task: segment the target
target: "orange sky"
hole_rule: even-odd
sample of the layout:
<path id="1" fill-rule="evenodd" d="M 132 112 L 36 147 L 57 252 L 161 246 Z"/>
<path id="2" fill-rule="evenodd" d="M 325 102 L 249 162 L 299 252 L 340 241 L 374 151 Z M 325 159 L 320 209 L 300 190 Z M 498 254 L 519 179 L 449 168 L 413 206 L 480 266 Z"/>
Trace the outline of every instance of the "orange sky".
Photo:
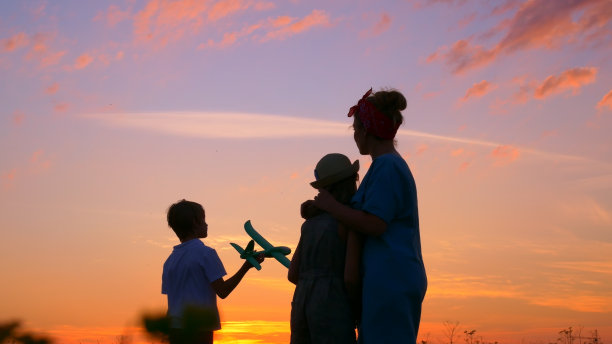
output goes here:
<path id="1" fill-rule="evenodd" d="M 243 263 L 228 242 L 248 243 L 242 224 L 247 220 L 272 243 L 295 248 L 300 233 L 299 203 L 315 195 L 311 186 L 314 165 L 326 153 L 339 152 L 361 161 L 363 177 L 370 158 L 358 155 L 346 112 L 368 88 L 397 87 L 409 100 L 397 147 L 412 168 L 418 187 L 423 253 L 430 283 L 423 309 L 420 339 L 439 344 L 448 343 L 443 322 L 459 323 L 459 342 L 470 329 L 486 342 L 515 343 L 550 343 L 569 325 L 588 336 L 596 329 L 603 342 L 612 340 L 612 90 L 612 3 L 607 0 L 521 1 L 408 0 L 404 1 L 124 0 L 97 2 L 38 0 L 0 3 L 0 269 L 5 281 L 0 288 L 0 322 L 21 318 L 24 329 L 51 335 L 61 343 L 114 343 L 123 333 L 143 343 L 138 320 L 144 312 L 164 311 L 166 301 L 161 293 L 161 265 L 178 241 L 165 223 L 165 210 L 182 197 L 204 204 L 210 231 L 205 243 L 216 249 L 230 275 Z M 261 272 L 251 271 L 230 298 L 219 302 L 224 324 L 217 337 L 219 343 L 287 343 L 292 286 L 286 279 L 286 268 L 270 260 Z"/>

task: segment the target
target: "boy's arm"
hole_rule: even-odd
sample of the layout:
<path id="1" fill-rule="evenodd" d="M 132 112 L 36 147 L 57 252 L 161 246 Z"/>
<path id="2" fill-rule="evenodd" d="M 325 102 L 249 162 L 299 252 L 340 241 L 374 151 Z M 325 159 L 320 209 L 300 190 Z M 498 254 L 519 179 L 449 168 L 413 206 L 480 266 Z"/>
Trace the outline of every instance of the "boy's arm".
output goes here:
<path id="1" fill-rule="evenodd" d="M 236 287 L 241 281 L 248 271 L 250 269 L 254 266 L 247 261 L 246 260 L 241 267 L 233 276 L 224 281 L 222 277 L 210 283 L 215 292 L 220 298 L 225 299 Z M 259 263 L 263 262 L 264 258 L 263 254 L 255 258 Z"/>

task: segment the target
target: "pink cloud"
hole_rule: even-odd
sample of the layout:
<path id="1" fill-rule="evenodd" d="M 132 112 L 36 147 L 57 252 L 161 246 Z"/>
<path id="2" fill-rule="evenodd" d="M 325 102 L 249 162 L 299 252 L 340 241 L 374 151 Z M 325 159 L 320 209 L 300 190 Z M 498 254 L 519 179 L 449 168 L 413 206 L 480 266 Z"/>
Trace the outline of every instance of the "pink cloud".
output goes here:
<path id="1" fill-rule="evenodd" d="M 288 25 L 289 25 L 293 20 L 294 19 L 288 16 L 280 16 L 275 19 L 273 19 L 270 21 L 273 27 L 280 27 Z"/>
<path id="2" fill-rule="evenodd" d="M 32 163 L 35 163 L 39 161 L 41 156 L 44 152 L 43 150 L 38 150 L 33 153 L 30 159 L 31 164 Z"/>
<path id="3" fill-rule="evenodd" d="M 553 137 L 558 135 L 558 132 L 555 130 L 550 130 L 546 131 L 543 131 L 540 136 L 541 139 L 544 139 L 549 137 Z"/>
<path id="4" fill-rule="evenodd" d="M 418 146 L 416 150 L 416 155 L 420 155 L 424 153 L 424 152 L 428 150 L 429 146 L 426 144 L 422 144 Z"/>
<path id="5" fill-rule="evenodd" d="M 422 97 L 427 100 L 433 99 L 437 97 L 441 94 L 441 92 L 437 92 L 434 91 L 430 92 L 424 93 Z"/>
<path id="6" fill-rule="evenodd" d="M 41 57 L 40 62 L 41 67 L 47 67 L 58 64 L 63 56 L 66 54 L 66 51 L 60 51 L 56 52 L 53 52 Z"/>
<path id="7" fill-rule="evenodd" d="M 262 10 L 272 8 L 273 4 L 262 2 L 255 2 L 247 0 L 222 0 L 215 3 L 210 7 L 210 2 L 204 1 L 182 0 L 173 1 L 157 0 L 150 0 L 141 11 L 134 16 L 134 34 L 137 41 L 153 43 L 160 49 L 170 43 L 181 39 L 186 34 L 196 34 L 207 21 L 214 22 L 240 11 L 245 10 L 252 6 L 257 10 Z"/>
<path id="8" fill-rule="evenodd" d="M 388 30 L 391 24 L 392 20 L 392 19 L 387 13 L 383 13 L 378 21 L 374 26 L 371 32 L 373 36 L 377 36 L 383 33 Z"/>
<path id="9" fill-rule="evenodd" d="M 94 19 L 94 21 L 105 21 L 109 27 L 113 27 L 122 21 L 126 20 L 130 18 L 130 11 L 128 10 L 122 11 L 118 6 L 114 5 L 110 5 L 108 9 L 103 12 L 99 12 Z"/>
<path id="10" fill-rule="evenodd" d="M 421 1 L 417 1 L 413 2 L 415 8 L 422 8 L 438 4 L 451 5 L 457 4 L 458 5 L 462 5 L 467 1 L 465 0 L 419 0 Z"/>
<path id="11" fill-rule="evenodd" d="M 30 50 L 26 56 L 26 59 L 31 60 L 37 60 L 42 68 L 48 67 L 59 63 L 61 59 L 66 53 L 66 51 L 50 51 L 49 44 L 53 39 L 52 35 L 44 33 L 38 33 L 31 37 Z"/>
<path id="12" fill-rule="evenodd" d="M 59 84 L 56 82 L 52 84 L 45 89 L 45 93 L 48 94 L 55 94 L 59 89 Z"/>
<path id="13" fill-rule="evenodd" d="M 564 91 L 568 89 L 573 89 L 575 93 L 583 86 L 594 82 L 597 72 L 597 68 L 591 67 L 586 67 L 582 68 L 576 68 L 565 71 L 558 76 L 553 75 L 546 78 L 542 84 L 537 87 L 533 96 L 538 99 L 543 99 L 547 97 Z"/>
<path id="14" fill-rule="evenodd" d="M 501 4 L 501 5 L 496 6 L 491 12 L 492 15 L 500 15 L 505 13 L 518 7 L 519 7 L 523 0 L 507 0 L 506 2 Z"/>
<path id="15" fill-rule="evenodd" d="M 26 117 L 24 112 L 20 110 L 15 110 L 17 111 L 14 111 L 12 120 L 14 124 L 18 126 L 22 124 L 25 118 Z"/>
<path id="16" fill-rule="evenodd" d="M 54 106 L 54 111 L 57 112 L 65 112 L 69 109 L 70 105 L 67 103 L 59 103 Z"/>
<path id="17" fill-rule="evenodd" d="M 598 102 L 597 107 L 600 108 L 606 108 L 606 107 L 612 110 L 612 90 L 611 90 Z"/>
<path id="18" fill-rule="evenodd" d="M 78 69 L 82 69 L 88 66 L 94 59 L 90 54 L 86 53 L 85 53 L 81 55 L 75 60 L 74 68 L 78 70 Z"/>
<path id="19" fill-rule="evenodd" d="M 451 67 L 452 72 L 456 74 L 461 74 L 471 69 L 488 64 L 495 59 L 498 53 L 496 50 L 488 50 L 481 46 L 472 44 L 469 40 L 459 40 L 453 44 L 450 48 L 443 47 L 429 56 L 426 61 L 429 63 L 439 60 L 444 60 L 447 65 Z"/>
<path id="20" fill-rule="evenodd" d="M 179 40 L 187 31 L 196 33 L 203 24 L 203 15 L 208 8 L 206 2 L 183 0 L 169 2 L 161 0 L 150 0 L 141 11 L 134 16 L 134 34 L 137 41 L 154 43 L 160 48 L 168 44 L 169 42 Z"/>
<path id="21" fill-rule="evenodd" d="M 211 21 L 215 21 L 221 18 L 223 18 L 233 13 L 247 9 L 251 5 L 251 1 L 239 0 L 221 0 L 214 5 L 208 12 L 208 17 Z"/>
<path id="22" fill-rule="evenodd" d="M 2 51 L 10 52 L 26 46 L 27 46 L 29 42 L 28 37 L 25 33 L 21 32 L 20 32 L 9 38 L 2 41 Z"/>
<path id="23" fill-rule="evenodd" d="M 457 25 L 459 29 L 462 29 L 466 27 L 476 20 L 477 14 L 478 13 L 473 13 L 469 15 L 460 20 Z"/>
<path id="24" fill-rule="evenodd" d="M 509 113 L 510 108 L 519 105 L 525 104 L 531 99 L 535 89 L 537 88 L 540 83 L 532 80 L 528 81 L 526 76 L 513 78 L 512 83 L 519 89 L 514 92 L 510 98 L 504 99 L 496 99 L 490 106 L 491 112 L 498 114 L 505 114 Z"/>
<path id="25" fill-rule="evenodd" d="M 491 156 L 495 159 L 497 164 L 501 165 L 512 162 L 518 159 L 520 155 L 520 151 L 516 148 L 512 146 L 508 145 L 501 145 L 492 150 Z"/>
<path id="26" fill-rule="evenodd" d="M 17 169 L 12 169 L 12 170 L 2 175 L 2 179 L 7 180 L 14 180 L 16 176 L 17 172 Z"/>
<path id="27" fill-rule="evenodd" d="M 311 13 L 302 19 L 287 25 L 282 26 L 278 29 L 268 32 L 262 40 L 262 41 L 266 41 L 274 39 L 284 39 L 289 37 L 306 31 L 312 28 L 320 26 L 327 26 L 330 24 L 330 20 L 329 16 L 325 11 L 319 10 L 313 10 Z"/>
<path id="28" fill-rule="evenodd" d="M 464 149 L 463 148 L 459 148 L 455 150 L 454 149 L 451 153 L 451 156 L 456 157 L 462 155 L 464 153 Z"/>
<path id="29" fill-rule="evenodd" d="M 198 46 L 198 49 L 215 48 L 221 49 L 226 48 L 237 43 L 240 38 L 251 35 L 255 31 L 263 26 L 260 24 L 253 24 L 255 25 L 248 26 L 242 29 L 241 31 L 225 33 L 221 41 L 219 42 L 215 42 L 209 39 L 207 43 L 203 43 Z"/>
<path id="30" fill-rule="evenodd" d="M 610 40 L 612 33 L 607 24 L 612 20 L 612 2 L 607 0 L 573 1 L 528 1 L 524 2 L 507 25 L 503 26 L 506 31 L 504 37 L 490 48 L 485 47 L 472 43 L 470 39 L 459 40 L 450 48 L 442 47 L 428 57 L 427 62 L 442 61 L 448 65 L 454 74 L 460 74 L 472 69 L 481 67 L 489 64 L 502 55 L 508 55 L 521 50 L 536 49 L 555 49 L 564 44 L 578 44 L 599 43 L 603 40 Z"/>
<path id="31" fill-rule="evenodd" d="M 480 81 L 482 82 L 476 83 L 469 89 L 467 91 L 465 95 L 462 99 L 463 103 L 471 98 L 475 97 L 479 98 L 485 95 L 494 89 L 495 89 L 496 86 L 492 84 L 485 80 Z"/>
<path id="32" fill-rule="evenodd" d="M 0 176 L 1 181 L 2 179 L 2 184 L 4 188 L 8 188 L 13 185 L 14 182 L 17 176 L 17 169 L 13 169 L 8 172 L 4 173 Z"/>
<path id="33" fill-rule="evenodd" d="M 259 11 L 270 10 L 276 8 L 276 6 L 273 2 L 269 2 L 264 1 L 260 2 L 259 2 L 254 5 L 255 10 Z"/>
<path id="34" fill-rule="evenodd" d="M 44 150 L 38 150 L 33 152 L 29 160 L 29 172 L 34 173 L 39 173 L 48 170 L 51 166 L 51 161 L 47 155 Z"/>

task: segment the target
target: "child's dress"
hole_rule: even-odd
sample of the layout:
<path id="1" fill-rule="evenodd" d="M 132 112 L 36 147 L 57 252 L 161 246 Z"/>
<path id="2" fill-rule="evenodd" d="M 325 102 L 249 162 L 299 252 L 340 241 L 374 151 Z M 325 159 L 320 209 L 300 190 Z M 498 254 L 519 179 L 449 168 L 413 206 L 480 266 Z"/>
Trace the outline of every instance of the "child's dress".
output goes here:
<path id="1" fill-rule="evenodd" d="M 331 343 L 355 343 L 355 328 L 348 297 L 345 290 L 343 277 L 345 262 L 346 244 L 338 235 L 338 222 L 329 214 L 323 213 L 305 221 L 302 226 L 299 247 L 300 252 L 299 279 L 296 286 L 292 303 L 291 318 L 291 344 L 312 343 L 320 344 Z"/>

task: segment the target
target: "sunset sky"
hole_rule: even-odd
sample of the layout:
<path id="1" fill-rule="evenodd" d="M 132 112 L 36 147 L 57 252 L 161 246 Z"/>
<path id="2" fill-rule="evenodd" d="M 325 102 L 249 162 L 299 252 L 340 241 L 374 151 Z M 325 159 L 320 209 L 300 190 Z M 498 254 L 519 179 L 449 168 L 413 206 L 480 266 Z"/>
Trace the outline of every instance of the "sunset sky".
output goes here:
<path id="1" fill-rule="evenodd" d="M 204 204 L 210 230 L 206 243 L 217 250 L 230 276 L 243 264 L 229 242 L 244 244 L 249 240 L 242 227 L 247 220 L 272 243 L 296 248 L 301 223 L 299 203 L 314 196 L 313 167 L 325 153 L 340 152 L 361 162 L 363 177 L 371 159 L 358 153 L 346 113 L 369 88 L 398 88 L 409 101 L 396 143 L 414 173 L 418 189 L 423 253 L 429 280 L 419 338 L 434 344 L 447 343 L 443 322 L 459 323 L 460 343 L 464 332 L 475 329 L 479 340 L 517 344 L 554 342 L 569 325 L 589 337 L 595 329 L 604 342 L 612 341 L 612 6 L 609 0 L 501 1 L 429 0 L 364 1 L 348 0 L 184 0 L 40 1 L 0 1 L 0 322 L 21 318 L 24 328 L 56 338 L 58 343 L 115 343 L 119 335 L 139 336 L 139 317 L 146 312 L 163 312 L 167 303 L 161 292 L 161 266 L 178 240 L 166 224 L 165 213 L 171 203 L 184 198 Z M 224 330 L 216 334 L 217 343 L 288 343 L 290 304 L 294 286 L 286 280 L 287 269 L 270 259 L 261 271 L 252 270 L 229 298 L 219 301 Z"/>

